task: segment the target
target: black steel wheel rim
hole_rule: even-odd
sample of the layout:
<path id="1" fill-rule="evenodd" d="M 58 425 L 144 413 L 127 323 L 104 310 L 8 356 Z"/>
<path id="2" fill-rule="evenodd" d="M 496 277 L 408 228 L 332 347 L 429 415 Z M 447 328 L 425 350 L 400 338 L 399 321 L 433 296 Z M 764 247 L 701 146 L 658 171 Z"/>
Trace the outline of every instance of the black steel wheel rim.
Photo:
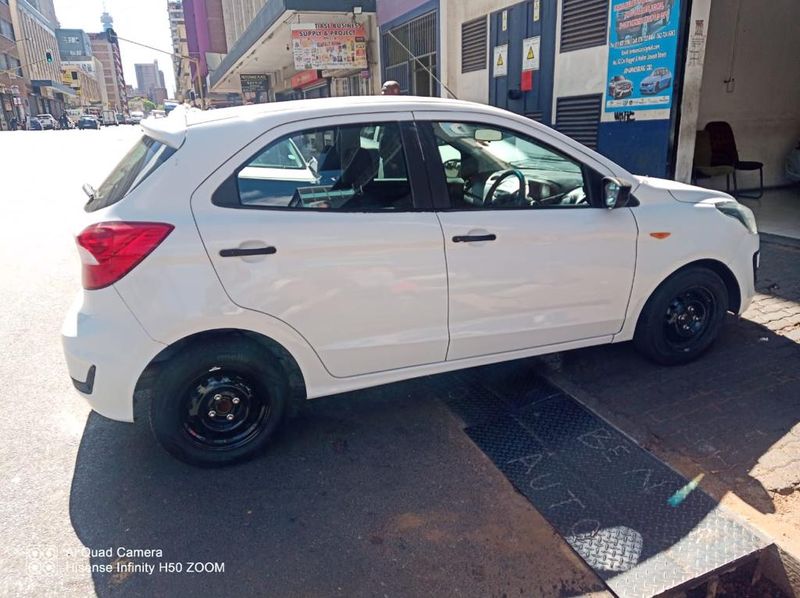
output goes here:
<path id="1" fill-rule="evenodd" d="M 190 440 L 206 449 L 224 451 L 239 448 L 253 441 L 263 429 L 271 413 L 269 396 L 262 386 L 249 376 L 227 368 L 220 367 L 209 370 L 195 378 L 188 387 L 180 406 L 183 430 Z"/>
<path id="2" fill-rule="evenodd" d="M 694 286 L 681 291 L 672 298 L 668 304 L 664 320 L 664 330 L 667 342 L 674 348 L 685 349 L 700 341 L 708 331 L 717 314 L 718 306 L 714 294 L 706 288 L 701 286 Z"/>

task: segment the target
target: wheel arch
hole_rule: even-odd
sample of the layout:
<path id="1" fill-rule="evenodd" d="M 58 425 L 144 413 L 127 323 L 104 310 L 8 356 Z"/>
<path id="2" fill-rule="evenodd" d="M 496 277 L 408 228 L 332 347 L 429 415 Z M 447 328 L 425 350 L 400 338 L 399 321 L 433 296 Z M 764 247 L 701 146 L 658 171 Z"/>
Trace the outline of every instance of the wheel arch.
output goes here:
<path id="1" fill-rule="evenodd" d="M 729 267 L 721 261 L 711 258 L 705 258 L 689 262 L 676 269 L 663 278 L 650 290 L 636 315 L 636 322 L 638 322 L 651 298 L 667 281 L 677 274 L 686 270 L 697 267 L 704 268 L 713 272 L 721 278 L 725 285 L 728 293 L 729 303 L 727 310 L 737 314 L 741 305 L 742 293 L 737 278 Z"/>
<path id="2" fill-rule="evenodd" d="M 245 337 L 255 342 L 263 348 L 265 352 L 277 359 L 287 376 L 291 392 L 288 412 L 289 416 L 296 415 L 307 396 L 306 381 L 302 371 L 295 357 L 279 342 L 261 333 L 238 328 L 221 328 L 196 332 L 183 337 L 168 345 L 152 358 L 141 374 L 137 383 L 134 397 L 151 383 L 160 367 L 164 366 L 173 356 L 191 347 L 204 344 L 224 338 L 237 337 Z"/>

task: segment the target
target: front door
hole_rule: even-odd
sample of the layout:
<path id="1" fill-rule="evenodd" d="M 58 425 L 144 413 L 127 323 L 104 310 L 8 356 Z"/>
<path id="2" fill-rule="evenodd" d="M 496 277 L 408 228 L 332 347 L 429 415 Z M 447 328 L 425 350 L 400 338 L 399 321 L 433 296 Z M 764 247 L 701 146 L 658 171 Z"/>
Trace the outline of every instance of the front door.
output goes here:
<path id="1" fill-rule="evenodd" d="M 430 112 L 427 137 L 437 145 L 436 155 L 429 159 L 441 162 L 449 209 L 438 212 L 444 233 L 449 281 L 449 360 L 608 337 L 622 330 L 634 275 L 638 231 L 630 208 L 611 210 L 598 207 L 591 186 L 599 186 L 603 176 L 557 147 L 558 139 L 541 140 L 492 124 L 459 121 L 440 122 Z"/>
<path id="2" fill-rule="evenodd" d="M 211 260 L 229 296 L 238 306 L 279 318 L 306 338 L 333 377 L 344 377 L 444 361 L 447 347 L 447 279 L 440 224 L 434 212 L 416 211 L 428 197 L 427 178 L 419 173 L 420 153 L 407 152 L 409 135 L 414 135 L 409 113 L 315 119 L 271 131 L 263 142 L 256 142 L 241 152 L 242 159 L 212 197 L 196 193 L 192 201 L 193 212 Z"/>
<path id="3" fill-rule="evenodd" d="M 491 36 L 489 82 L 490 104 L 531 118 L 545 124 L 552 124 L 552 110 L 554 78 L 557 0 L 530 0 L 490 14 Z"/>

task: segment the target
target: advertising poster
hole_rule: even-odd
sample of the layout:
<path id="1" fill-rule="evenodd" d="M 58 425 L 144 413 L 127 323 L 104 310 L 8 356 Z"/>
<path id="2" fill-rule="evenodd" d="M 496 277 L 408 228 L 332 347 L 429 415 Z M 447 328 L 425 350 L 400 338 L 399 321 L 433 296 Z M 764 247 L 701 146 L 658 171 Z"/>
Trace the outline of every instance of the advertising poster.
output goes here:
<path id="1" fill-rule="evenodd" d="M 291 25 L 292 46 L 295 69 L 300 71 L 314 69 L 368 69 L 366 49 L 366 32 L 363 24 L 351 23 L 301 23 Z"/>
<path id="2" fill-rule="evenodd" d="M 680 9 L 680 0 L 612 0 L 609 39 L 609 55 L 605 107 L 605 112 L 618 112 L 640 110 L 669 109 L 672 103 L 677 51 Z"/>

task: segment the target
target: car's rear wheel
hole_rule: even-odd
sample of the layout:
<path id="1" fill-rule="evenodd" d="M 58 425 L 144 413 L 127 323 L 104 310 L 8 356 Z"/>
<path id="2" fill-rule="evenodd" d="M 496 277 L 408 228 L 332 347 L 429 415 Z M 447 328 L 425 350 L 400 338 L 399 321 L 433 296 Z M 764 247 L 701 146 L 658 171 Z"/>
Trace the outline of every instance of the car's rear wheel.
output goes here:
<path id="1" fill-rule="evenodd" d="M 202 466 L 223 466 L 248 459 L 259 453 L 266 445 L 282 419 L 289 394 L 286 374 L 271 354 L 254 341 L 244 338 L 215 340 L 208 344 L 197 345 L 181 352 L 163 366 L 155 379 L 150 415 L 151 427 L 160 444 L 174 456 L 190 464 Z"/>
<path id="2" fill-rule="evenodd" d="M 718 274 L 708 269 L 700 267 L 690 267 L 674 274 L 658 287 L 646 304 L 640 316 L 634 336 L 634 344 L 645 356 L 658 363 L 669 365 L 686 363 L 695 359 L 710 347 L 717 338 L 729 306 L 727 287 Z"/>

